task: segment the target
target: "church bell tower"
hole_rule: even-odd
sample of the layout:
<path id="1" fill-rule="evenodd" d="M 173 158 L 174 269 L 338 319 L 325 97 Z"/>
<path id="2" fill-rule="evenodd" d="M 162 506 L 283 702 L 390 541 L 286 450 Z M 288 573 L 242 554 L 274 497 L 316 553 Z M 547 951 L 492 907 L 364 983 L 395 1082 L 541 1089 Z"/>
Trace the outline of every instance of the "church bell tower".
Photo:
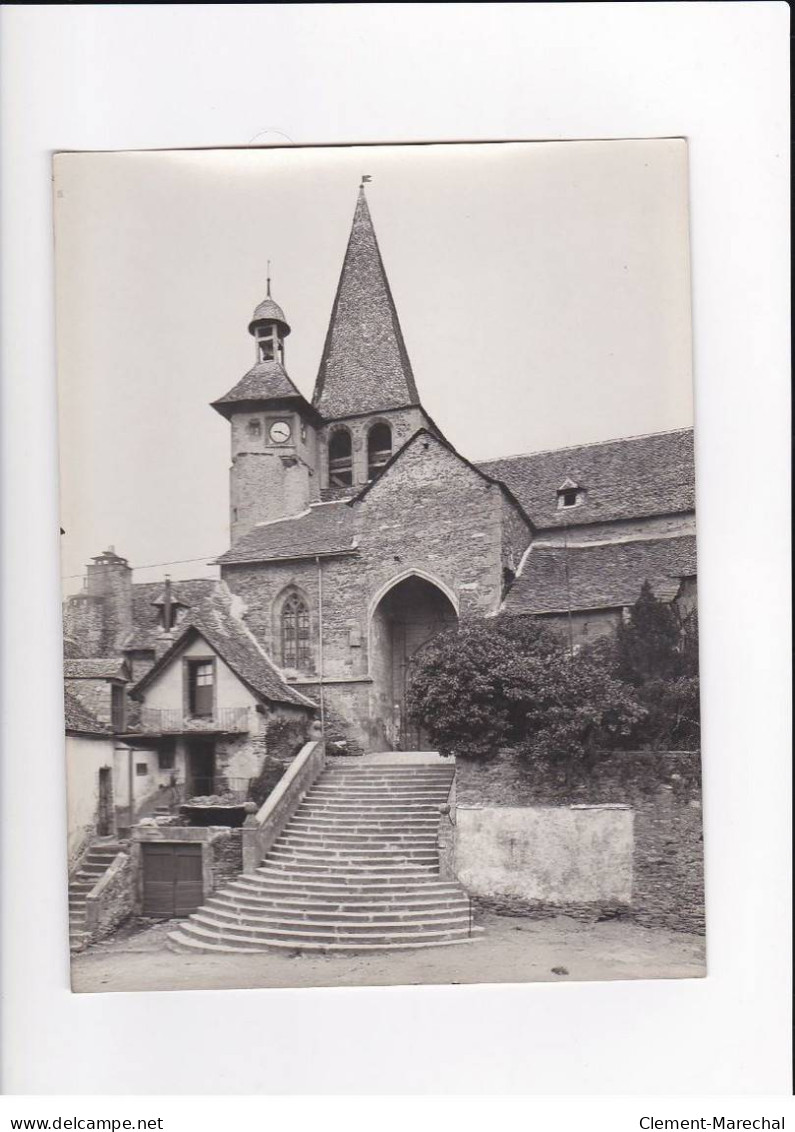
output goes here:
<path id="1" fill-rule="evenodd" d="M 289 377 L 284 366 L 285 340 L 291 329 L 281 308 L 273 299 L 268 277 L 266 298 L 256 307 L 248 327 L 255 342 L 255 364 L 231 390 L 211 405 L 231 424 L 230 531 L 232 545 L 259 523 L 285 518 L 305 510 L 309 503 L 319 498 L 319 479 L 317 475 L 317 426 L 319 414 L 304 398 Z"/>

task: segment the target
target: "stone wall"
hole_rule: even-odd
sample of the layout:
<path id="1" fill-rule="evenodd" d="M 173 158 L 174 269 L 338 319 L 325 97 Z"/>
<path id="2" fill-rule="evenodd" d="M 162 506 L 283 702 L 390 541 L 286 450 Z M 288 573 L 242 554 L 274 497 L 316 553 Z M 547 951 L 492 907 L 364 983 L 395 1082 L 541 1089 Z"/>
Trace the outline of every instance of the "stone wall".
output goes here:
<path id="1" fill-rule="evenodd" d="M 277 664 L 281 663 L 278 613 L 284 593 L 293 588 L 307 601 L 314 661 L 307 671 L 296 675 L 300 688 L 317 701 L 317 679 L 322 669 L 330 741 L 339 737 L 364 750 L 384 749 L 388 731 L 371 678 L 377 665 L 371 651 L 379 645 L 372 632 L 372 619 L 379 600 L 397 582 L 413 574 L 432 582 L 447 596 L 462 618 L 493 614 L 499 607 L 503 589 L 503 566 L 518 561 L 530 537 L 526 522 L 497 485 L 490 484 L 431 435 L 420 434 L 386 473 L 378 479 L 354 509 L 356 553 L 325 559 L 319 564 L 311 560 L 225 566 L 221 572 L 230 589 L 245 601 L 247 624 Z M 321 582 L 323 623 L 321 656 L 319 616 Z"/>
<path id="2" fill-rule="evenodd" d="M 464 806 L 557 806 L 623 804 L 634 810 L 633 896 L 628 914 L 639 923 L 695 932 L 704 932 L 704 880 L 700 756 L 698 752 L 618 752 L 598 762 L 590 771 L 568 765 L 536 767 L 514 752 L 505 751 L 489 761 L 457 760 L 457 802 Z"/>
<path id="3" fill-rule="evenodd" d="M 524 908 L 565 910 L 573 906 L 601 914 L 629 907 L 632 895 L 633 847 L 633 811 L 627 806 L 466 806 L 456 807 L 455 872 L 470 895 L 512 910 Z"/>
<path id="4" fill-rule="evenodd" d="M 67 733 L 65 741 L 65 748 L 67 783 L 67 802 L 68 854 L 70 870 L 96 833 L 98 820 L 100 770 L 107 768 L 113 776 L 114 758 L 114 747 L 110 736 L 90 736 Z"/>
<path id="5" fill-rule="evenodd" d="M 104 598 L 81 592 L 66 599 L 63 606 L 63 616 L 64 636 L 71 641 L 70 655 L 80 657 L 96 657 L 102 655 L 104 631 Z"/>
<path id="6" fill-rule="evenodd" d="M 108 936 L 134 913 L 136 904 L 136 880 L 132 859 L 128 853 L 120 852 L 86 898 L 86 930 L 92 943 Z"/>
<path id="7" fill-rule="evenodd" d="M 242 829 L 228 829 L 228 837 L 221 837 L 212 842 L 208 847 L 212 860 L 211 866 L 213 877 L 212 885 L 214 890 L 226 885 L 236 878 L 242 871 L 243 867 L 242 846 Z"/>

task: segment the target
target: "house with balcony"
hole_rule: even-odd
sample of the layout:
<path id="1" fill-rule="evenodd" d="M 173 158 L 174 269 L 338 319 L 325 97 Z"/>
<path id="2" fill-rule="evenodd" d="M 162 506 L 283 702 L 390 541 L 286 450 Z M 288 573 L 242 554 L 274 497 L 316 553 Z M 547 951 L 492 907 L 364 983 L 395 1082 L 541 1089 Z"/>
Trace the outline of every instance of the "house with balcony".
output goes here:
<path id="1" fill-rule="evenodd" d="M 303 741 L 317 709 L 313 699 L 288 683 L 247 627 L 245 604 L 215 579 L 192 579 L 173 585 L 168 577 L 160 583 L 134 583 L 128 562 L 110 548 L 90 563 L 83 590 L 65 602 L 65 687 L 101 723 L 114 744 L 112 783 L 105 783 L 105 792 L 112 794 L 113 828 L 122 833 L 155 811 L 173 810 L 188 797 L 225 793 L 246 797 L 250 785 L 268 765 L 287 763 Z"/>
<path id="2" fill-rule="evenodd" d="M 297 689 L 289 686 L 241 619 L 243 604 L 220 583 L 195 609 L 184 616 L 168 648 L 130 689 L 130 724 L 123 737 L 136 751 L 148 751 L 135 775 L 152 777 L 157 789 L 178 787 L 188 797 L 232 792 L 245 795 L 248 784 L 260 774 L 266 756 L 287 761 L 303 741 L 316 705 Z"/>

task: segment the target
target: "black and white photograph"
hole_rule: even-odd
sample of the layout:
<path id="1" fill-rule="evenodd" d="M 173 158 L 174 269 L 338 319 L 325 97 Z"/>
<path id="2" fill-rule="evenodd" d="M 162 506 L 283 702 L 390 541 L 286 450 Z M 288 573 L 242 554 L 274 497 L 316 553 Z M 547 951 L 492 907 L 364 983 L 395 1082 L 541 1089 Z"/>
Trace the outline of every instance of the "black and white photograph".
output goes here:
<path id="1" fill-rule="evenodd" d="M 57 155 L 54 164 L 64 603 L 63 657 L 68 805 L 69 933 L 74 991 L 104 991 L 689 978 L 705 975 L 695 504 L 686 141 L 679 138 L 621 141 Z"/>

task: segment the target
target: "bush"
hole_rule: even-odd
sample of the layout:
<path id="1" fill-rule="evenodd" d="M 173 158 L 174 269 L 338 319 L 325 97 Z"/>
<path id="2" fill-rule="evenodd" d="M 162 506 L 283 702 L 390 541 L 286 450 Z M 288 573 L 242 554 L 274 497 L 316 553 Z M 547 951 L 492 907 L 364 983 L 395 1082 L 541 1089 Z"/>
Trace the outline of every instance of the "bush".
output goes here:
<path id="1" fill-rule="evenodd" d="M 468 623 L 435 637 L 418 655 L 412 668 L 409 704 L 413 716 L 426 730 L 432 742 L 442 753 L 484 758 L 497 754 L 500 747 L 515 746 L 530 754 L 552 757 L 592 757 L 600 750 L 615 746 L 645 714 L 629 689 L 616 680 L 591 655 L 569 657 L 558 635 L 539 620 L 497 618 Z"/>

